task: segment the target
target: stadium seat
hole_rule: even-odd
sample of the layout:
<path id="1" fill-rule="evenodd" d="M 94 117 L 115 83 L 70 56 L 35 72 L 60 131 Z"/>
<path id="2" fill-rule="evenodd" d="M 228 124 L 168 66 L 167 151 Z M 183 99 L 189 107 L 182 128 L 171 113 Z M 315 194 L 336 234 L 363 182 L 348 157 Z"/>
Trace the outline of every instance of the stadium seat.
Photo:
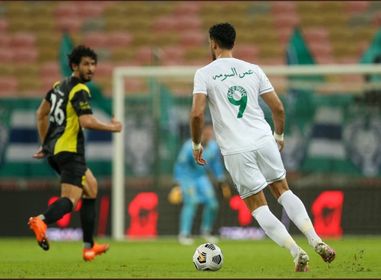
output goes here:
<path id="1" fill-rule="evenodd" d="M 25 48 L 30 48 L 35 46 L 36 41 L 36 37 L 34 33 L 18 32 L 16 34 L 15 32 L 11 38 L 10 45 L 11 48 L 16 48 L 20 47 Z"/>
<path id="2" fill-rule="evenodd" d="M 307 42 L 308 47 L 310 48 L 311 52 L 314 56 L 315 57 L 319 55 L 332 55 L 332 48 L 331 44 L 327 41 L 313 41 L 311 42 Z"/>
<path id="3" fill-rule="evenodd" d="M 22 63 L 20 64 L 27 63 L 33 63 L 37 62 L 37 61 L 39 54 L 37 49 L 35 48 L 26 47 L 26 48 L 20 47 L 22 48 L 17 48 L 13 49 L 14 54 L 13 55 L 13 62 L 16 63 Z"/>
<path id="4" fill-rule="evenodd" d="M 77 33 L 80 31 L 83 19 L 76 17 L 58 17 L 60 18 L 56 18 L 56 30 L 57 30 L 61 32 Z"/>
<path id="5" fill-rule="evenodd" d="M 204 63 L 209 60 L 210 60 L 210 50 L 206 48 L 195 47 L 193 48 L 187 48 L 185 53 L 184 56 L 185 61 L 188 63 L 188 62 L 194 64 L 193 61 L 198 60 L 204 61 Z"/>
<path id="6" fill-rule="evenodd" d="M 55 8 L 54 12 L 54 16 L 57 18 L 71 18 L 78 17 L 78 14 L 80 9 L 75 2 L 60 2 L 58 6 Z"/>
<path id="7" fill-rule="evenodd" d="M 340 64 L 354 64 L 358 63 L 359 58 L 354 56 L 348 56 L 344 57 L 339 57 L 335 59 L 335 63 L 336 62 Z"/>
<path id="8" fill-rule="evenodd" d="M 60 71 L 59 62 L 54 60 L 52 61 L 48 61 L 42 64 L 40 68 L 40 76 L 53 76 L 55 77 L 60 76 Z"/>
<path id="9" fill-rule="evenodd" d="M 31 21 L 31 27 L 30 25 L 31 30 L 30 31 L 32 32 L 36 30 L 39 30 L 36 35 L 38 36 L 38 33 L 43 32 L 48 32 L 53 36 L 54 31 L 55 27 L 55 21 L 53 16 L 49 15 L 49 16 L 38 17 Z"/>
<path id="10" fill-rule="evenodd" d="M 179 32 L 163 32 L 162 31 L 161 36 L 156 36 L 153 41 L 153 45 L 157 47 L 161 48 L 174 45 L 181 45 L 180 38 L 182 36 L 184 36 L 183 33 Z M 183 46 L 186 47 L 188 46 Z"/>
<path id="11" fill-rule="evenodd" d="M 133 40 L 133 36 L 128 32 L 127 31 L 123 32 L 112 32 L 107 35 L 109 36 L 106 36 L 108 41 L 109 47 L 113 49 L 116 48 L 126 48 L 130 45 Z M 106 33 L 103 34 L 106 35 Z"/>
<path id="12" fill-rule="evenodd" d="M 207 35 L 203 33 L 199 32 L 195 30 L 195 31 L 184 32 L 180 34 L 180 44 L 181 42 L 183 48 L 195 47 L 196 46 L 203 47 L 207 46 L 208 41 L 207 40 Z"/>
<path id="13" fill-rule="evenodd" d="M 160 64 L 163 65 L 171 65 L 182 64 L 184 60 L 185 51 L 184 49 L 177 46 L 169 46 L 161 49 L 160 60 Z"/>
<path id="14" fill-rule="evenodd" d="M 11 35 L 9 35 L 6 33 L 0 33 L 0 47 L 5 48 L 9 47 L 11 40 Z"/>
<path id="15" fill-rule="evenodd" d="M 185 1 L 181 2 L 174 8 L 173 13 L 176 17 L 180 17 L 193 16 L 198 15 L 199 12 L 201 8 L 202 3 L 194 1 Z"/>
<path id="16" fill-rule="evenodd" d="M 280 56 L 276 57 L 265 57 L 259 56 L 259 57 L 255 59 L 252 63 L 260 65 L 281 65 L 285 63 L 284 60 L 285 60 L 284 57 Z"/>
<path id="17" fill-rule="evenodd" d="M 133 43 L 134 46 L 145 47 L 149 47 L 154 45 L 155 40 L 157 40 L 156 36 L 152 36 L 152 34 L 147 32 L 137 32 L 133 34 L 134 38 Z"/>
<path id="18" fill-rule="evenodd" d="M 108 37 L 108 33 L 100 32 L 90 32 L 92 33 L 85 34 L 83 38 L 83 43 L 86 45 L 91 47 L 95 49 L 103 48 L 107 48 L 111 45 L 109 45 Z"/>
<path id="19" fill-rule="evenodd" d="M 153 27 L 154 31 L 159 32 L 164 32 L 169 30 L 173 30 L 175 26 L 177 23 L 177 18 L 171 17 L 164 16 L 157 18 L 153 23 Z"/>
<path id="20" fill-rule="evenodd" d="M 342 57 L 355 56 L 359 58 L 361 54 L 359 53 L 360 51 L 359 45 L 358 47 L 357 44 L 349 44 L 346 42 L 341 42 L 337 41 L 332 47 L 333 47 L 332 50 L 336 58 Z"/>
<path id="21" fill-rule="evenodd" d="M 14 54 L 12 50 L 8 47 L 1 47 L 0 50 L 0 63 L 9 63 L 13 62 L 13 58 Z"/>
<path id="22" fill-rule="evenodd" d="M 0 18 L 0 34 L 2 34 L 6 32 L 7 30 L 8 32 L 8 28 L 9 24 L 6 18 Z"/>
<path id="23" fill-rule="evenodd" d="M 130 32 L 130 23 L 126 20 L 124 20 L 124 15 L 116 14 L 112 16 L 106 16 L 102 19 L 104 19 L 104 31 L 126 31 Z"/>
<path id="24" fill-rule="evenodd" d="M 132 61 L 133 64 L 136 65 L 151 65 L 153 61 L 153 51 L 151 47 L 147 46 L 141 46 L 137 51 Z"/>
<path id="25" fill-rule="evenodd" d="M 133 56 L 135 55 L 137 48 L 133 46 L 131 46 L 127 48 L 116 48 L 112 50 L 111 57 L 111 61 L 115 63 L 120 63 L 129 64 Z"/>
<path id="26" fill-rule="evenodd" d="M 36 63 L 20 63 L 18 64 L 14 64 L 14 69 L 15 73 L 20 76 L 31 77 L 36 77 L 39 75 L 40 71 L 40 65 Z"/>
<path id="27" fill-rule="evenodd" d="M 374 14 L 372 22 L 374 26 L 380 27 L 381 25 L 381 12 L 378 12 Z"/>
<path id="28" fill-rule="evenodd" d="M 51 89 L 55 82 L 60 81 L 62 78 L 62 76 L 56 73 L 51 73 L 51 74 L 47 76 L 43 76 L 39 79 L 41 79 L 40 91 L 44 93 Z"/>
<path id="29" fill-rule="evenodd" d="M 41 90 L 41 86 L 42 82 L 41 81 L 37 75 L 33 76 L 20 76 L 18 82 L 19 82 L 18 87 L 19 96 L 30 97 L 42 97 L 46 94 L 45 90 L 43 93 Z"/>
<path id="30" fill-rule="evenodd" d="M 84 20 L 81 27 L 81 31 L 84 33 L 93 32 L 103 31 L 104 30 L 105 22 L 103 18 L 102 18 L 96 17 L 98 18 L 88 18 Z"/>
<path id="31" fill-rule="evenodd" d="M 96 68 L 96 73 L 95 75 L 99 77 L 100 76 L 109 77 L 107 78 L 111 79 L 112 73 L 114 66 L 114 64 L 110 62 L 105 62 L 105 61 L 103 62 L 98 64 Z"/>
<path id="32" fill-rule="evenodd" d="M 234 56 L 240 59 L 250 61 L 255 61 L 257 57 L 258 57 L 260 53 L 259 48 L 252 44 L 239 44 L 234 50 Z"/>
<path id="33" fill-rule="evenodd" d="M 264 58 L 275 58 L 283 56 L 284 52 L 279 46 L 279 45 L 272 42 L 259 42 L 255 45 L 259 48 L 260 52 L 260 56 Z"/>
<path id="34" fill-rule="evenodd" d="M 276 2 L 272 2 L 271 9 L 272 13 L 278 16 L 279 16 L 282 14 L 286 14 L 295 13 L 296 9 L 296 5 L 295 2 L 289 1 L 274 1 Z"/>
<path id="35" fill-rule="evenodd" d="M 190 30 L 200 30 L 200 29 L 202 25 L 201 19 L 197 16 L 183 16 L 181 17 L 177 17 L 177 24 L 176 24 L 173 26 L 175 31 L 181 32 L 183 31 L 184 32 Z"/>
<path id="36" fill-rule="evenodd" d="M 355 14 L 361 13 L 367 10 L 369 10 L 368 9 L 370 5 L 369 1 L 346 1 L 345 10 L 347 12 L 352 15 Z"/>
<path id="37" fill-rule="evenodd" d="M 39 62 L 42 63 L 54 60 L 57 61 L 58 61 L 58 59 L 59 47 L 51 47 L 48 45 L 44 45 L 39 47 Z"/>
<path id="38" fill-rule="evenodd" d="M 281 13 L 283 14 L 275 15 L 274 16 L 274 23 L 277 28 L 294 27 L 299 25 L 300 24 L 300 20 L 297 14 L 289 13 L 291 14 L 285 13 Z"/>
<path id="39" fill-rule="evenodd" d="M 13 33 L 16 32 L 28 32 L 32 30 L 32 22 L 30 21 L 26 21 L 24 16 L 20 15 L 16 16 L 18 17 L 9 18 L 9 25 L 8 30 Z"/>
<path id="40" fill-rule="evenodd" d="M 316 63 L 319 64 L 332 64 L 336 63 L 336 60 L 334 56 L 330 53 L 314 53 L 314 58 Z"/>
<path id="41" fill-rule="evenodd" d="M 200 67 L 205 65 L 211 62 L 211 58 L 209 54 L 209 57 L 201 56 L 203 57 L 198 57 L 191 59 L 184 59 L 183 61 L 184 65 L 196 66 L 200 66 Z"/>
<path id="42" fill-rule="evenodd" d="M 80 1 L 82 2 L 79 7 L 77 7 L 79 17 L 92 18 L 100 16 L 103 12 L 105 8 L 105 5 L 100 2 L 97 2 L 95 5 L 93 2 L 89 1 Z"/>
<path id="43" fill-rule="evenodd" d="M 328 33 L 326 29 L 321 27 L 311 27 L 309 28 L 304 28 L 303 31 L 302 29 L 305 40 L 309 42 L 315 42 L 328 41 L 329 39 Z"/>
<path id="44" fill-rule="evenodd" d="M 18 86 L 18 82 L 16 77 L 14 76 L 0 76 L 0 96 L 3 97 L 15 97 L 17 93 Z"/>
<path id="45" fill-rule="evenodd" d="M 278 35 L 279 40 L 281 45 L 284 47 L 286 47 L 286 46 L 289 41 L 291 35 L 294 29 L 293 27 L 289 26 L 290 27 L 286 26 L 282 27 L 283 26 L 280 26 L 276 28 Z"/>
<path id="46" fill-rule="evenodd" d="M 40 32 L 39 31 L 36 37 L 36 46 L 40 48 L 44 48 L 49 47 L 54 49 L 58 49 L 62 38 L 62 34 L 59 32 L 53 32 L 47 31 L 49 32 L 43 31 Z"/>
<path id="47" fill-rule="evenodd" d="M 0 76 L 10 76 L 15 74 L 16 73 L 14 64 L 10 62 L 8 63 L 2 63 L 0 60 Z"/>

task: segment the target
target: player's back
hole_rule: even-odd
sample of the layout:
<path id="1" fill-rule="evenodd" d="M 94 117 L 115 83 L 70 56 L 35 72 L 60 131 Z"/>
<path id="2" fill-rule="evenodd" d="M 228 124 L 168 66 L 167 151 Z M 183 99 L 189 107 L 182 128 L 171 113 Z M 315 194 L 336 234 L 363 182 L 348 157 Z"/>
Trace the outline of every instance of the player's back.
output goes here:
<path id="1" fill-rule="evenodd" d="M 51 109 L 49 119 L 49 128 L 44 143 L 44 151 L 50 155 L 54 155 L 63 152 L 70 152 L 84 154 L 84 137 L 79 122 L 79 116 L 83 113 L 92 113 L 90 105 L 88 101 L 90 97 L 88 88 L 77 78 L 73 76 L 56 83 L 47 94 L 45 98 L 51 105 Z"/>
<path id="2" fill-rule="evenodd" d="M 258 97 L 262 94 L 268 92 L 273 91 L 273 87 L 259 66 L 234 58 L 219 58 L 196 72 L 195 79 L 194 93 L 203 93 L 207 95 L 217 141 L 224 155 L 253 150 L 261 146 L 267 136 L 271 136 L 271 128 L 265 120 L 263 112 L 259 105 Z"/>

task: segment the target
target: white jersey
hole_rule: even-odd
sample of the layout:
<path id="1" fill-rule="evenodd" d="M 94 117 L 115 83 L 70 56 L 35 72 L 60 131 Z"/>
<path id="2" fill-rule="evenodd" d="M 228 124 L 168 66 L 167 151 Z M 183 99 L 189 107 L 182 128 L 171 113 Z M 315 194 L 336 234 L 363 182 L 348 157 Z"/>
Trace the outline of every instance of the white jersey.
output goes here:
<path id="1" fill-rule="evenodd" d="M 259 104 L 258 98 L 262 94 L 273 91 L 273 87 L 262 69 L 257 65 L 253 64 L 234 58 L 220 58 L 205 66 L 197 70 L 194 79 L 194 87 L 193 94 L 201 93 L 207 95 L 210 110 L 217 141 L 221 149 L 221 153 L 224 155 L 234 154 L 258 149 L 272 134 L 271 128 L 264 118 L 264 114 Z"/>

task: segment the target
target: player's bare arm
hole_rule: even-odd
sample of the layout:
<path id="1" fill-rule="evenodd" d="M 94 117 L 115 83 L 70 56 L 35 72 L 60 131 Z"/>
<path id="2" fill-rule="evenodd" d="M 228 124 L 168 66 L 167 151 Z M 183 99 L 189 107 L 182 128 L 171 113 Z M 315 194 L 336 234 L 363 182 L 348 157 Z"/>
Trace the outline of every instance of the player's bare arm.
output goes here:
<path id="1" fill-rule="evenodd" d="M 272 117 L 274 124 L 274 135 L 275 139 L 278 144 L 280 152 L 281 151 L 282 151 L 284 147 L 284 143 L 283 136 L 285 124 L 285 114 L 284 107 L 281 101 L 275 91 L 270 91 L 272 92 L 265 93 L 261 95 L 264 101 L 269 107 L 272 113 Z"/>
<path id="2" fill-rule="evenodd" d="M 97 119 L 94 115 L 90 114 L 80 115 L 79 120 L 80 124 L 82 128 L 97 130 L 100 130 L 114 132 L 119 132 L 122 130 L 122 126 L 121 122 L 120 122 L 114 118 L 113 117 L 110 123 L 106 123 Z"/>
<path id="3" fill-rule="evenodd" d="M 46 136 L 48 130 L 49 124 L 49 114 L 51 107 L 50 103 L 44 99 L 43 99 L 36 113 L 37 124 L 37 128 L 39 136 L 40 142 L 42 144 Z M 40 147 L 37 152 L 33 154 L 33 158 L 40 159 L 44 157 L 45 155 L 42 150 L 42 147 Z"/>
<path id="4" fill-rule="evenodd" d="M 203 149 L 201 143 L 201 139 L 202 131 L 204 124 L 204 115 L 207 101 L 206 99 L 206 95 L 202 94 L 194 94 L 193 99 L 190 119 L 191 133 L 192 140 L 193 146 L 193 155 L 196 162 L 200 165 L 205 165 L 206 163 L 202 155 Z"/>

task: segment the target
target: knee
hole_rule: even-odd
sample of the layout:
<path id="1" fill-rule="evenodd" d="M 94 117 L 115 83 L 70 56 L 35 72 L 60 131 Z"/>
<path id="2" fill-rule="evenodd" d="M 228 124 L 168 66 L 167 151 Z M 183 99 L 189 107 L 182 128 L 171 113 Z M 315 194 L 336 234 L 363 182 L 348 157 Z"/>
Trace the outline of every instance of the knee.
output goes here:
<path id="1" fill-rule="evenodd" d="M 197 207 L 198 203 L 197 199 L 195 197 L 191 196 L 189 198 L 188 196 L 185 200 L 184 198 L 184 207 L 195 208 Z"/>
<path id="2" fill-rule="evenodd" d="M 270 186 L 270 189 L 274 197 L 274 198 L 278 200 L 281 195 L 285 192 L 289 190 L 289 188 L 286 180 L 284 179 L 279 181 L 271 183 L 269 186 Z"/>
<path id="3" fill-rule="evenodd" d="M 216 199 L 212 199 L 209 203 L 209 207 L 214 210 L 217 210 L 219 207 L 219 205 Z"/>
<path id="4" fill-rule="evenodd" d="M 87 178 L 86 182 L 87 186 L 87 191 L 85 192 L 86 196 L 86 197 L 95 199 L 97 197 L 98 189 L 98 183 L 95 177 L 90 177 L 92 178 Z"/>

